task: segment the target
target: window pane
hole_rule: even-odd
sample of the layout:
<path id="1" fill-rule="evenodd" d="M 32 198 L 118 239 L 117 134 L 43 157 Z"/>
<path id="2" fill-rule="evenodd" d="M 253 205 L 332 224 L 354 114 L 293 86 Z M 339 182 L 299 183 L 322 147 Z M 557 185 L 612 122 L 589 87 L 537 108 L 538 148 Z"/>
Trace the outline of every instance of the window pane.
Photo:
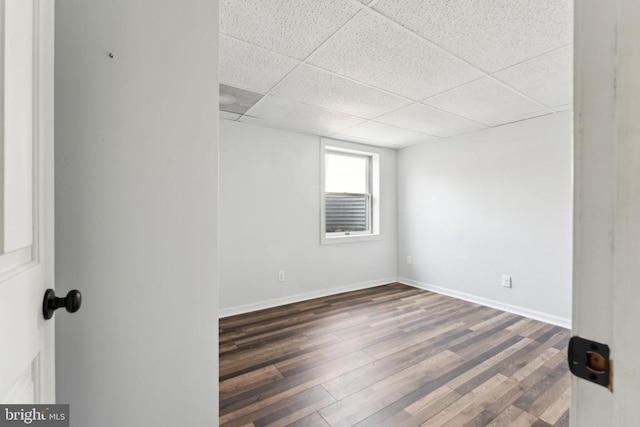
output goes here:
<path id="1" fill-rule="evenodd" d="M 335 193 L 368 193 L 367 184 L 367 167 L 368 157 L 344 155 L 333 153 L 326 154 L 325 187 L 325 191 Z"/>

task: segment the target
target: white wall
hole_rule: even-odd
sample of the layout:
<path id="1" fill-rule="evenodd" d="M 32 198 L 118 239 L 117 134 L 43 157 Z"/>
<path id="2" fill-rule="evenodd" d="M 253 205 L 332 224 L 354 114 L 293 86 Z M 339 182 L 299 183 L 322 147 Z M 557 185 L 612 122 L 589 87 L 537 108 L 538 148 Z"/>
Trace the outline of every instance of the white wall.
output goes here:
<path id="1" fill-rule="evenodd" d="M 83 293 L 83 307 L 73 315 L 58 311 L 56 317 L 57 401 L 70 404 L 72 427 L 183 426 L 216 426 L 218 421 L 217 356 L 217 266 L 218 2 L 206 0 L 183 2 L 168 0 L 56 0 L 56 281 L 59 294 L 76 287 Z"/>
<path id="2" fill-rule="evenodd" d="M 431 142 L 401 150 L 398 155 L 398 203 L 399 219 L 398 242 L 398 274 L 403 282 L 433 289 L 563 325 L 570 324 L 572 244 L 571 113 L 564 112 L 477 132 L 437 142 Z M 501 288 L 501 274 L 512 275 L 513 289 Z M 407 264 L 406 255 L 412 255 L 412 264 Z"/>
<path id="3" fill-rule="evenodd" d="M 221 314 L 235 313 L 353 288 L 393 282 L 396 276 L 396 151 L 384 148 L 381 157 L 381 225 L 383 240 L 377 241 L 327 245 L 320 245 L 320 137 L 235 122 L 221 120 L 220 153 L 220 302 Z M 278 283 L 277 274 L 280 269 L 286 271 L 286 282 Z"/>

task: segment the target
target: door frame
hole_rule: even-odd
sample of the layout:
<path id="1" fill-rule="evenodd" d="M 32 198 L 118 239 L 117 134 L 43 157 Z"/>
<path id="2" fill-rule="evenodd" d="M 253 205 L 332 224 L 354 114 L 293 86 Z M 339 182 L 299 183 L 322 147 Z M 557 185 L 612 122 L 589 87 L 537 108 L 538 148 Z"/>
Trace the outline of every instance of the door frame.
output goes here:
<path id="1" fill-rule="evenodd" d="M 640 315 L 633 303 L 640 301 L 640 290 L 635 283 L 640 275 L 640 200 L 640 127 L 637 119 L 640 112 L 640 83 L 637 78 L 640 73 L 640 29 L 636 24 L 640 14 L 640 5 L 637 1 L 621 0 L 606 2 L 575 0 L 574 116 L 574 232 L 573 287 L 573 334 L 610 345 L 613 364 L 613 391 L 574 377 L 572 385 L 571 426 L 586 427 L 607 425 L 613 427 L 634 425 L 640 418 L 639 396 L 640 372 L 634 357 L 640 350 L 636 326 L 640 321 Z"/>

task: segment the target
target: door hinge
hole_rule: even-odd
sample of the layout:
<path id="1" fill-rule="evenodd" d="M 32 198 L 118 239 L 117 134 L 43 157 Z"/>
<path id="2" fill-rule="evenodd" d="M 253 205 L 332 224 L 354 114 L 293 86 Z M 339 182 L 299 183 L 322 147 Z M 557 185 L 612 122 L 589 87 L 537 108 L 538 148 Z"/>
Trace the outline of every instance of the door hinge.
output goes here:
<path id="1" fill-rule="evenodd" d="M 612 362 L 610 359 L 610 349 L 608 345 L 589 340 L 576 336 L 570 338 L 568 349 L 568 361 L 570 370 L 573 375 L 586 380 L 605 387 L 613 391 L 612 383 L 613 375 Z"/>

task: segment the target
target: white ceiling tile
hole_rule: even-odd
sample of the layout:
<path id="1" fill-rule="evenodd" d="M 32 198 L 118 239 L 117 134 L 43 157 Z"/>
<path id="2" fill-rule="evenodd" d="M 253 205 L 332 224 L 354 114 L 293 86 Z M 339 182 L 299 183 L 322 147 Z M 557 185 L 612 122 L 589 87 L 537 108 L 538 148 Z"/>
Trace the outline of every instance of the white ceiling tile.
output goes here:
<path id="1" fill-rule="evenodd" d="M 220 117 L 221 119 L 230 120 L 236 120 L 242 116 L 239 114 L 222 111 L 219 111 Z"/>
<path id="2" fill-rule="evenodd" d="M 573 104 L 566 104 L 568 105 L 563 105 L 555 107 L 554 106 L 554 110 L 559 111 L 563 111 L 572 110 L 573 108 Z"/>
<path id="3" fill-rule="evenodd" d="M 488 72 L 494 72 L 557 48 L 572 42 L 573 26 L 573 0 L 461 0 L 453 1 L 431 0 L 380 0 L 374 4 L 373 8 L 442 47 Z"/>
<path id="4" fill-rule="evenodd" d="M 533 118 L 547 115 L 554 114 L 554 112 L 549 110 L 541 110 L 529 113 L 524 114 L 495 122 L 490 125 L 494 126 L 498 126 L 511 123 L 525 120 Z"/>
<path id="5" fill-rule="evenodd" d="M 426 104 L 484 124 L 491 125 L 508 122 L 518 117 L 544 109 L 544 107 L 528 99 L 490 78 L 485 77 L 443 93 L 429 98 L 423 101 Z"/>
<path id="6" fill-rule="evenodd" d="M 313 106 L 276 97 L 267 95 L 247 112 L 246 115 L 269 121 L 275 124 L 279 127 L 298 130 L 316 134 L 325 135 L 337 132 L 363 122 L 363 119 Z"/>
<path id="7" fill-rule="evenodd" d="M 291 132 L 295 132 L 314 135 L 325 136 L 329 136 L 330 133 L 325 132 L 300 126 L 294 126 L 290 123 L 286 123 L 278 122 L 266 119 L 248 116 L 242 116 L 238 121 L 243 123 L 247 123 L 259 126 L 283 130 Z"/>
<path id="8" fill-rule="evenodd" d="M 558 107 L 572 103 L 573 91 L 573 44 L 565 47 L 516 65 L 496 73 L 495 77 L 530 97 L 552 108 Z"/>
<path id="9" fill-rule="evenodd" d="M 320 69 L 306 65 L 302 65 L 285 78 L 277 87 L 272 90 L 271 94 L 281 97 L 322 107 L 347 114 L 367 118 L 373 118 L 393 109 L 398 108 L 411 102 L 407 100 L 355 82 Z"/>
<path id="10" fill-rule="evenodd" d="M 331 136 L 336 138 L 376 145 L 395 148 L 409 146 L 420 142 L 436 140 L 438 138 L 416 132 L 371 121 L 369 121 Z"/>
<path id="11" fill-rule="evenodd" d="M 440 137 L 447 137 L 464 133 L 486 127 L 475 122 L 417 103 L 410 105 L 376 118 L 376 121 L 391 125 L 432 135 Z"/>
<path id="12" fill-rule="evenodd" d="M 412 99 L 421 99 L 472 80 L 483 75 L 480 71 L 450 57 L 371 11 L 365 10 L 358 15 L 310 57 L 308 61 L 314 65 Z"/>
<path id="13" fill-rule="evenodd" d="M 219 42 L 220 72 L 220 83 L 227 85 L 265 94 L 300 62 L 290 58 L 224 35 L 220 35 Z"/>
<path id="14" fill-rule="evenodd" d="M 303 59 L 307 56 L 360 10 L 360 8 L 346 0 L 233 0 L 220 0 L 220 32 L 234 37 L 298 59 Z"/>

